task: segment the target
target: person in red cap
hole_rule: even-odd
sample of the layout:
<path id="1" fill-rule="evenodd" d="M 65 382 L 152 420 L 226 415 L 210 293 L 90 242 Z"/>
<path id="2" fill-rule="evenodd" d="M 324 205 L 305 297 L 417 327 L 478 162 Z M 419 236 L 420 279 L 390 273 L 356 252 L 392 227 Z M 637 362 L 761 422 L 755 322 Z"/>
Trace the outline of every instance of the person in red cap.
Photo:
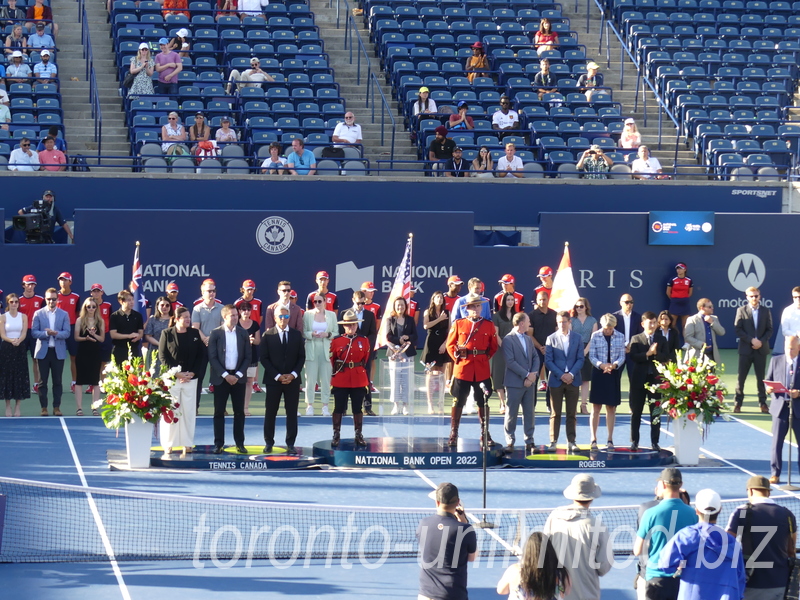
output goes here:
<path id="1" fill-rule="evenodd" d="M 452 314 L 453 307 L 456 301 L 460 296 L 460 292 L 463 286 L 463 282 L 458 275 L 452 275 L 447 280 L 448 289 L 444 296 L 445 307 L 448 312 Z"/>
<path id="2" fill-rule="evenodd" d="M 515 291 L 515 279 L 513 275 L 505 273 L 499 281 L 501 285 L 501 290 L 494 298 L 494 312 L 498 311 L 502 309 L 502 303 L 503 295 L 507 293 L 513 294 L 515 301 L 515 313 L 524 310 L 524 295 Z"/>
<path id="3" fill-rule="evenodd" d="M 377 290 L 373 282 L 367 281 L 362 283 L 361 290 L 366 296 L 366 302 L 364 309 L 368 310 L 373 313 L 376 319 L 378 330 L 380 329 L 380 321 L 382 317 L 382 306 L 374 301 L 374 296 Z"/>
<path id="4" fill-rule="evenodd" d="M 99 316 L 103 321 L 106 334 L 100 346 L 101 364 L 101 373 L 103 372 L 107 363 L 110 362 L 113 349 L 113 342 L 110 335 L 110 316 L 113 311 L 112 304 L 104 300 L 104 290 L 101 284 L 95 282 L 90 289 L 90 294 L 97 304 L 97 312 Z M 97 409 L 92 409 L 93 416 L 99 416 Z M 94 392 L 91 386 L 87 389 L 87 393 Z"/>
<path id="5" fill-rule="evenodd" d="M 178 285 L 174 282 L 171 283 L 166 286 L 166 296 L 170 301 L 172 305 L 173 313 L 178 307 L 185 306 L 178 299 L 179 289 Z"/>
<path id="6" fill-rule="evenodd" d="M 33 358 L 35 349 L 36 340 L 32 335 L 30 330 L 32 326 L 34 313 L 44 306 L 44 298 L 35 293 L 37 281 L 34 275 L 27 275 L 22 278 L 23 292 L 19 299 L 19 311 L 27 316 L 28 322 L 28 334 L 25 339 L 30 355 L 33 360 L 33 368 L 34 382 L 33 391 L 38 393 L 38 388 L 40 380 L 38 361 Z M 0 290 L 0 295 L 2 294 L 2 290 Z"/>
<path id="7" fill-rule="evenodd" d="M 241 295 L 234 303 L 238 311 L 241 303 L 248 302 L 251 307 L 250 319 L 260 326 L 262 317 L 262 301 L 254 296 L 256 285 L 253 280 L 249 279 L 243 282 L 240 291 Z M 251 387 L 252 393 L 263 393 L 264 390 L 257 384 L 257 376 L 258 364 L 256 359 L 255 364 L 256 371 L 254 375 Z M 246 412 L 249 407 L 250 394 L 248 394 L 246 398 Z M 248 380 L 251 375 L 248 374 Z"/>
<path id="8" fill-rule="evenodd" d="M 326 310 L 336 312 L 338 308 L 337 294 L 328 291 L 328 286 L 330 277 L 327 271 L 319 271 L 316 275 L 316 280 L 318 287 L 318 289 L 308 295 L 306 302 L 306 309 L 310 310 L 314 308 L 314 297 L 318 294 L 326 298 Z"/>
<path id="9" fill-rule="evenodd" d="M 419 319 L 420 315 L 418 302 L 413 299 L 417 291 L 416 286 L 412 284 L 410 288 L 409 295 L 407 314 L 409 317 L 413 318 L 416 326 L 419 324 Z"/>
<path id="10" fill-rule="evenodd" d="M 684 330 L 687 319 L 693 314 L 692 308 L 690 301 L 693 291 L 693 282 L 691 278 L 686 275 L 687 271 L 687 264 L 680 262 L 675 265 L 676 276 L 668 281 L 666 291 L 666 295 L 670 300 L 669 311 L 673 326 L 677 328 L 677 321 L 679 317 L 681 323 L 680 332 Z"/>
<path id="11" fill-rule="evenodd" d="M 71 373 L 72 379 L 70 388 L 74 393 L 75 381 L 77 376 L 75 359 L 77 351 L 77 342 L 74 337 L 74 329 L 80 307 L 80 299 L 79 295 L 71 291 L 72 277 L 69 272 L 63 272 L 59 275 L 58 280 L 60 289 L 58 295 L 57 307 L 68 313 L 70 323 L 71 331 L 70 335 L 66 342 L 67 349 L 70 356 Z"/>
<path id="12" fill-rule="evenodd" d="M 548 266 L 541 267 L 537 276 L 540 280 L 540 284 L 534 289 L 534 298 L 533 302 L 535 302 L 539 292 L 544 291 L 549 296 L 551 292 L 553 284 L 553 270 Z"/>
<path id="13" fill-rule="evenodd" d="M 465 70 L 467 74 L 467 78 L 471 84 L 476 77 L 484 77 L 488 76 L 489 66 L 488 59 L 485 53 L 483 43 L 477 40 L 471 47 L 473 52 L 472 56 L 467 59 L 465 66 Z"/>

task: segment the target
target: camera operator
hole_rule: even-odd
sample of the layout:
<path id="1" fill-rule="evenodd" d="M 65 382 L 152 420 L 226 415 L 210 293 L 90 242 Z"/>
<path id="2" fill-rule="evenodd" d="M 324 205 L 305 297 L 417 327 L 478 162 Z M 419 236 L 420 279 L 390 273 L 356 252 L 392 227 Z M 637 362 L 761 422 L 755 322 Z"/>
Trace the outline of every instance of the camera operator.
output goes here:
<path id="1" fill-rule="evenodd" d="M 26 207 L 18 211 L 18 215 L 33 214 L 38 214 L 42 215 L 41 232 L 42 241 L 53 244 L 52 235 L 55 224 L 60 225 L 64 228 L 70 240 L 74 244 L 74 237 L 68 224 L 55 204 L 55 197 L 52 191 L 48 190 L 43 193 L 42 199 L 34 201 L 31 206 Z"/>
<path id="2" fill-rule="evenodd" d="M 584 171 L 583 179 L 607 179 L 607 174 L 614 162 L 603 152 L 599 145 L 593 145 L 582 154 L 576 166 L 579 171 Z"/>

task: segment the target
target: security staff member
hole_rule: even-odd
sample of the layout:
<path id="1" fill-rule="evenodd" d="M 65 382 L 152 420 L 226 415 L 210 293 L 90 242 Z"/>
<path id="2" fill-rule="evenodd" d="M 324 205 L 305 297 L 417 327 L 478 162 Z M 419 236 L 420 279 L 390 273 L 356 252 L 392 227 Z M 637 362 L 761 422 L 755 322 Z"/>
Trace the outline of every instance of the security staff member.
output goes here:
<path id="1" fill-rule="evenodd" d="M 356 334 L 360 321 L 353 310 L 347 310 L 338 324 L 343 326 L 344 334 L 335 338 L 331 343 L 330 354 L 333 371 L 331 382 L 334 399 L 334 410 L 332 414 L 333 432 L 331 446 L 336 449 L 339 445 L 342 417 L 346 410 L 349 398 L 352 405 L 356 447 L 365 447 L 366 443 L 362 434 L 363 420 L 362 405 L 368 389 L 369 379 L 365 368 L 370 355 L 370 342 L 366 337 Z"/>

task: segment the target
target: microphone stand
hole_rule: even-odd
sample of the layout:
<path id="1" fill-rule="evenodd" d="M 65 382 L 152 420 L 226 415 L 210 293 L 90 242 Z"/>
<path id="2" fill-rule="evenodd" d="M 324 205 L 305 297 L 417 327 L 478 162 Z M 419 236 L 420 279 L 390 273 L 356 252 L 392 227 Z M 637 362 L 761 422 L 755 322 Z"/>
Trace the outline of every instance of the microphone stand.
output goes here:
<path id="1" fill-rule="evenodd" d="M 786 485 L 778 486 L 778 489 L 788 491 L 796 491 L 800 490 L 800 487 L 796 486 L 791 483 L 792 463 L 792 451 L 793 429 L 793 400 L 789 392 L 788 396 L 789 402 L 789 441 L 788 464 L 788 472 L 787 483 Z M 790 379 L 791 379 L 790 384 L 794 381 L 794 374 L 792 371 Z"/>
<path id="2" fill-rule="evenodd" d="M 482 426 L 482 431 L 481 435 L 482 441 L 482 460 L 483 490 L 483 510 L 487 508 L 486 504 L 487 496 L 487 465 L 489 412 L 488 400 L 491 393 L 485 384 L 481 383 L 480 387 L 484 397 L 484 418 Z M 491 529 L 495 528 L 495 524 L 487 521 L 485 511 L 482 520 L 477 526 L 482 529 Z"/>

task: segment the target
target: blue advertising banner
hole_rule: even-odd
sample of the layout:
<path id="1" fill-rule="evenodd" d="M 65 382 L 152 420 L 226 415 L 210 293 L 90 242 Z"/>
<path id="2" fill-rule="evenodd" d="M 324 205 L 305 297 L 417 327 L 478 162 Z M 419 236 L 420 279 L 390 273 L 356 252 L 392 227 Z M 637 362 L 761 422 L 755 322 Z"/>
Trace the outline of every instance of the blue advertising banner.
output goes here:
<path id="1" fill-rule="evenodd" d="M 649 235 L 648 240 L 651 245 L 689 246 L 696 245 L 714 245 L 714 213 L 706 211 L 651 211 L 649 215 Z"/>

